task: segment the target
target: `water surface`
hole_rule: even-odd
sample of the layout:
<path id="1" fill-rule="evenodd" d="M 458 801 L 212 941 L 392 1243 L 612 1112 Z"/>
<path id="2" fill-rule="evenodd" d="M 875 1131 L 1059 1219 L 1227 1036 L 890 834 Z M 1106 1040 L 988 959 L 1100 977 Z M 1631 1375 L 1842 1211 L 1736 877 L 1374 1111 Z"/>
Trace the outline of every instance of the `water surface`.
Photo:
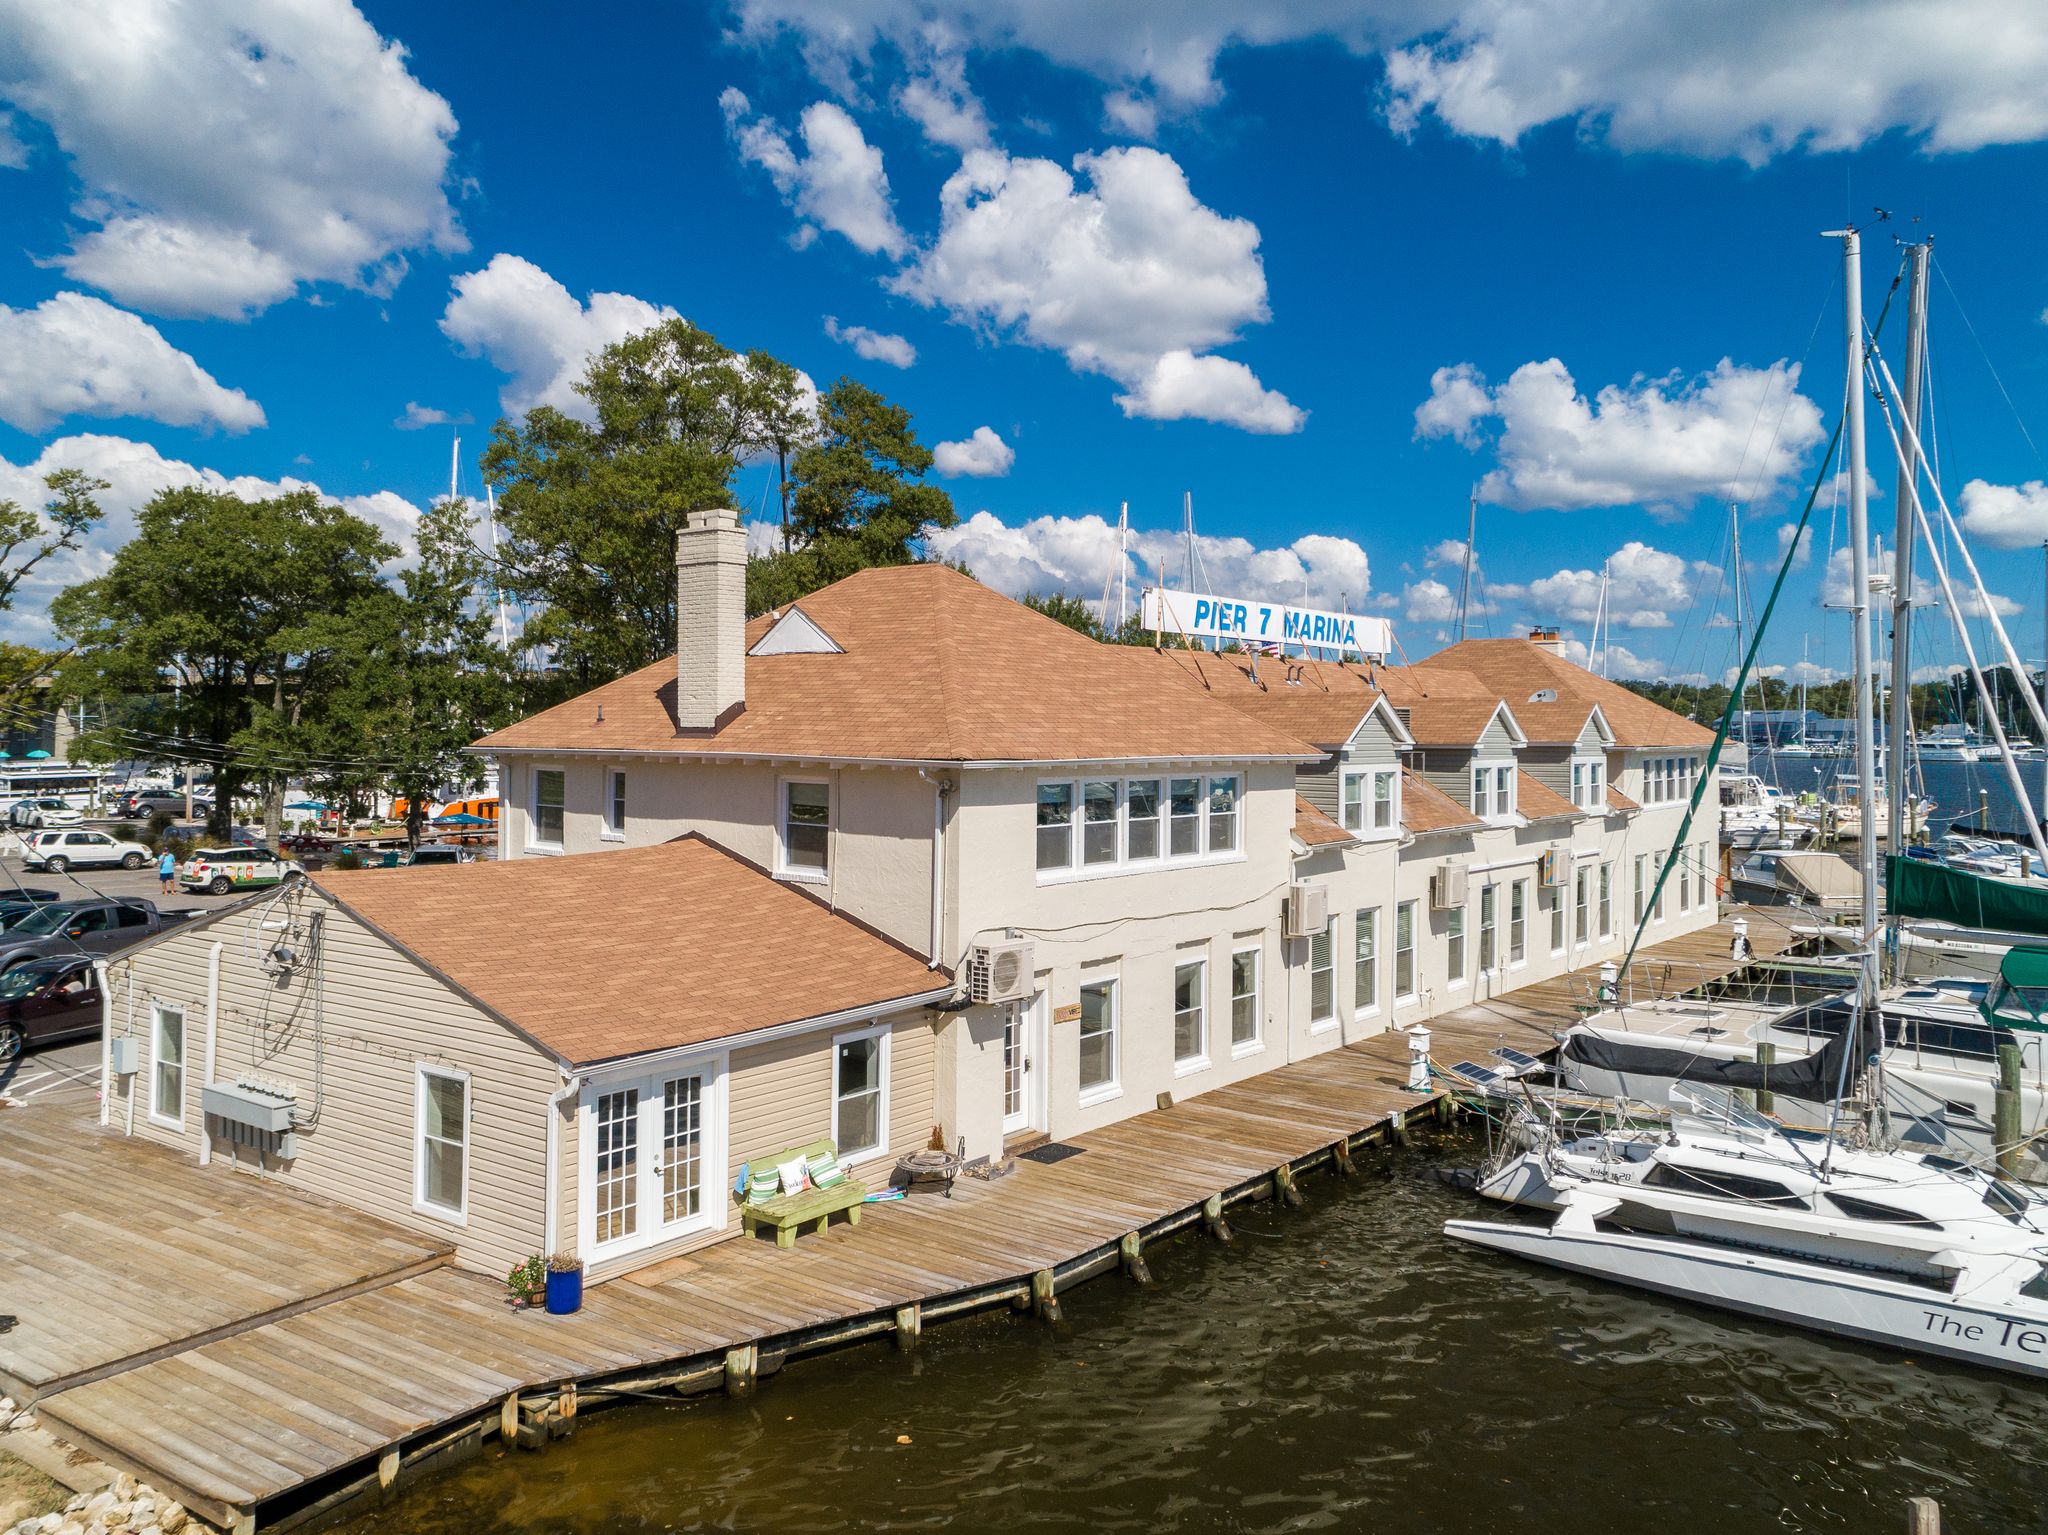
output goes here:
<path id="1" fill-rule="evenodd" d="M 1068 1294 L 1061 1328 L 1006 1313 L 935 1326 L 914 1357 L 883 1344 L 793 1363 L 744 1402 L 719 1397 L 603 1411 L 539 1454 L 492 1450 L 348 1524 L 349 1534 L 739 1530 L 1158 1531 L 1668 1532 L 1672 1535 L 1901 1528 L 1908 1495 L 1937 1495 L 1951 1532 L 2036 1530 L 2048 1525 L 2048 1391 L 2027 1383 L 1672 1305 L 1449 1243 L 1441 1222 L 1476 1213 L 1477 1201 L 1429 1177 L 1431 1167 L 1476 1159 L 1474 1140 L 1450 1133 L 1410 1154 L 1361 1161 L 1358 1179 L 1304 1178 L 1305 1208 L 1239 1207 L 1234 1247 L 1183 1236 L 1152 1249 L 1153 1290 L 1106 1278 Z"/>

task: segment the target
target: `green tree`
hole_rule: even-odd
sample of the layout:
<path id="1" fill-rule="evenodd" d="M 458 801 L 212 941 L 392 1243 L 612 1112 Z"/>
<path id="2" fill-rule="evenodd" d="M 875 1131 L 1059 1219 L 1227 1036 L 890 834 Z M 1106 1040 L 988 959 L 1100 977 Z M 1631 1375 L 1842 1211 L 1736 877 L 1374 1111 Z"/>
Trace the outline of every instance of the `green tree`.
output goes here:
<path id="1" fill-rule="evenodd" d="M 39 514 L 10 499 L 0 499 L 0 612 L 12 609 L 18 588 L 36 569 L 55 556 L 76 550 L 104 516 L 96 497 L 111 484 L 72 467 L 46 474 L 43 482 L 49 494 Z M 13 716 L 25 708 L 40 709 L 43 678 L 64 655 L 34 647 L 0 642 L 0 709 Z"/>
<path id="2" fill-rule="evenodd" d="M 535 407 L 519 425 L 500 420 L 482 460 L 483 475 L 499 489 L 501 583 L 533 609 L 526 643 L 550 651 L 564 686 L 594 686 L 670 653 L 676 641 L 674 541 L 691 511 L 730 504 L 741 461 L 763 450 L 802 451 L 801 384 L 794 370 L 764 353 L 736 354 L 685 320 L 675 319 L 601 350 L 576 386 L 596 418 L 589 423 L 549 406 Z"/>
<path id="3" fill-rule="evenodd" d="M 867 567 L 914 563 L 922 559 L 924 530 L 956 526 L 958 518 L 948 493 L 924 482 L 934 457 L 917 439 L 909 412 L 849 377 L 841 379 L 819 398 L 816 438 L 796 452 L 792 464 L 791 549 L 750 562 L 747 607 L 756 613 L 791 602 L 816 589 Z"/>
<path id="4" fill-rule="evenodd" d="M 1093 612 L 1083 599 L 1067 593 L 1035 594 L 1026 594 L 1022 601 L 1024 605 L 1057 621 L 1092 639 L 1101 640 L 1106 638 L 1105 631 Z"/>
<path id="5" fill-rule="evenodd" d="M 187 741 L 192 758 L 217 764 L 209 832 L 227 835 L 235 795 L 252 781 L 268 790 L 273 833 L 286 779 L 325 733 L 326 710 L 345 690 L 349 667 L 360 655 L 359 631 L 374 605 L 390 599 L 378 567 L 397 552 L 370 523 L 306 490 L 256 502 L 193 487 L 160 492 L 138 514 L 137 535 L 118 552 L 106 575 L 65 590 L 52 605 L 52 622 L 76 650 L 61 674 L 65 692 L 91 696 L 132 695 L 155 737 Z M 104 752 L 133 739 L 125 735 L 99 743 Z"/>

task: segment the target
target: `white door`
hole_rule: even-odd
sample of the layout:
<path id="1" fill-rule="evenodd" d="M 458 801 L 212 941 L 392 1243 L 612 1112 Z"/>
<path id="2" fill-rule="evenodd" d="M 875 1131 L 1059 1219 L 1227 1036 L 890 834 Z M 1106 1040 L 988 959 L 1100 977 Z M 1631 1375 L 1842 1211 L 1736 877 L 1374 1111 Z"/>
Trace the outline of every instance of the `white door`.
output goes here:
<path id="1" fill-rule="evenodd" d="M 1046 994 L 1042 992 L 1028 1004 L 1009 1003 L 1005 1011 L 1003 1046 L 1003 1130 L 1006 1135 L 1037 1128 L 1038 1079 L 1039 1063 L 1043 1053 L 1041 1021 L 1046 1007 Z"/>
<path id="2" fill-rule="evenodd" d="M 604 1082 L 586 1090 L 584 1101 L 583 1231 L 586 1255 L 606 1259 L 717 1224 L 725 1208 L 716 1196 L 723 1165 L 723 1063 L 719 1060 L 639 1078 Z"/>

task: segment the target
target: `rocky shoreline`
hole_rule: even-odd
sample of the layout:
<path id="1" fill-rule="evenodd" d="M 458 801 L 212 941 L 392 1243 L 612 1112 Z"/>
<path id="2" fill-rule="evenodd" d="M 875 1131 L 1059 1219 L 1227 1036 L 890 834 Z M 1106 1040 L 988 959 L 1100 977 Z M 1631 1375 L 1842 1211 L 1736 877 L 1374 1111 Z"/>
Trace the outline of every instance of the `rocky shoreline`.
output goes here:
<path id="1" fill-rule="evenodd" d="M 211 1528 L 193 1517 L 176 1501 L 141 1484 L 123 1472 L 106 1487 L 94 1493 L 82 1493 L 72 1497 L 61 1510 L 24 1519 L 14 1524 L 4 1535 L 111 1535 L 120 1531 L 160 1531 L 168 1535 L 184 1530 L 189 1535 L 205 1535 Z"/>

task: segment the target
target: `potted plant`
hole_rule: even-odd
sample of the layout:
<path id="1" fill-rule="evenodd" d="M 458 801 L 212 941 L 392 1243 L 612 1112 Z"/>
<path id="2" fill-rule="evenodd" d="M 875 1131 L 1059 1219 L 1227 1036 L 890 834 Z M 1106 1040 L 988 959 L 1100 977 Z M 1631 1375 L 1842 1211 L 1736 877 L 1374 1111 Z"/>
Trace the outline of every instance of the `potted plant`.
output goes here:
<path id="1" fill-rule="evenodd" d="M 546 1264 L 545 1287 L 545 1305 L 548 1314 L 561 1315 L 571 1314 L 581 1309 L 584 1265 L 581 1260 L 567 1254 L 556 1254 L 549 1257 Z"/>
<path id="2" fill-rule="evenodd" d="M 545 1287 L 546 1267 L 541 1257 L 536 1254 L 512 1266 L 505 1281 L 512 1304 L 516 1307 L 532 1306 L 541 1296 Z"/>

